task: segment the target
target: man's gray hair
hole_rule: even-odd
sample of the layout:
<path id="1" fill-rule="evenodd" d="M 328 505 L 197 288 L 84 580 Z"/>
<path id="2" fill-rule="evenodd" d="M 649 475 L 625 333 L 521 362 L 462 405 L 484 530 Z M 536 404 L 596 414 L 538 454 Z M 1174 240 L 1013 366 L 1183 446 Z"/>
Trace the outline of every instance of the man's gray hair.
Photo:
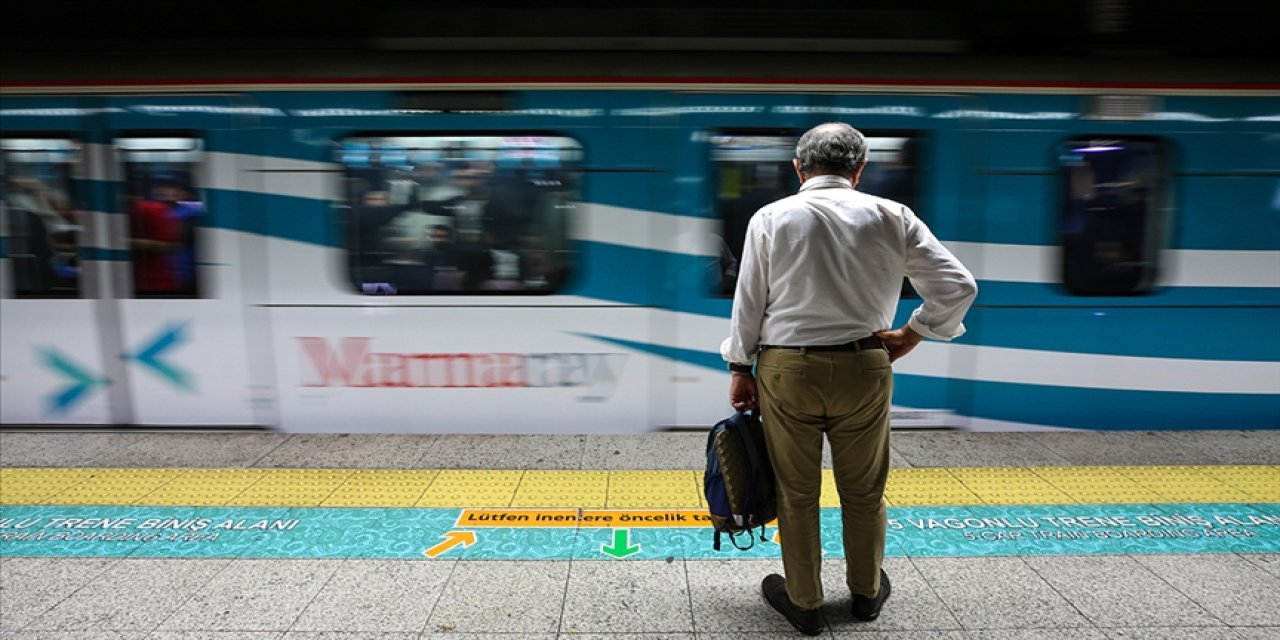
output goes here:
<path id="1" fill-rule="evenodd" d="M 819 125 L 806 132 L 798 141 L 795 154 L 799 164 L 800 171 L 806 176 L 830 174 L 848 177 L 852 176 L 866 159 L 867 153 L 867 143 L 863 134 L 846 123 L 831 122 Z"/>

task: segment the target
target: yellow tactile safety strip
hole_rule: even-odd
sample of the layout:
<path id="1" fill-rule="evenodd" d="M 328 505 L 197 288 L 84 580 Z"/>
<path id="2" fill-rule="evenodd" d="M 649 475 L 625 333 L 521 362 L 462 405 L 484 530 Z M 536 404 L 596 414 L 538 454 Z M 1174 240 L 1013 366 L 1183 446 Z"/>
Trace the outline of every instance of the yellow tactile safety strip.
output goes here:
<path id="1" fill-rule="evenodd" d="M 613 471 L 467 470 L 108 468 L 0 468 L 0 505 L 111 505 L 336 507 L 467 507 L 669 509 L 704 509 L 700 470 Z M 1010 505 L 1147 503 L 1233 503 L 1280 502 L 1280 466 L 1254 465 L 1246 466 L 1149 466 L 997 468 L 904 468 L 891 470 L 885 497 L 892 506 Z M 839 506 L 838 490 L 831 470 L 824 470 L 821 506 Z"/>
<path id="2" fill-rule="evenodd" d="M 365 470 L 351 476 L 322 502 L 320 506 L 331 507 L 400 507 L 416 505 L 438 474 L 433 471 L 386 470 Z"/>
<path id="3" fill-rule="evenodd" d="M 609 473 L 604 471 L 549 471 L 531 470 L 524 472 L 511 502 L 509 506 L 527 508 L 550 507 L 560 507 L 575 508 L 584 505 L 604 504 L 607 494 Z"/>
<path id="4" fill-rule="evenodd" d="M 509 507 L 525 471 L 451 470 L 439 471 L 435 479 L 429 483 L 422 496 L 413 506 L 422 507 Z"/>

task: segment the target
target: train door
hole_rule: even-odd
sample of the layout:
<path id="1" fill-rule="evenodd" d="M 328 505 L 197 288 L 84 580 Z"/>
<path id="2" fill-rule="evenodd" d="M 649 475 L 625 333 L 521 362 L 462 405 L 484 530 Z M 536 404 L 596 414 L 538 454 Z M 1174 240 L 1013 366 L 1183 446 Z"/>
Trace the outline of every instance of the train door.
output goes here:
<path id="1" fill-rule="evenodd" d="M 791 192 L 798 186 L 787 168 L 796 136 L 819 122 L 810 112 L 815 97 L 796 95 L 690 93 L 681 95 L 678 108 L 681 139 L 672 148 L 678 150 L 672 211 L 679 216 L 679 232 L 669 235 L 667 281 L 676 294 L 668 303 L 675 335 L 655 337 L 673 341 L 661 353 L 672 360 L 673 424 L 683 428 L 709 426 L 732 411 L 728 402 L 729 375 L 718 349 L 728 334 L 734 284 L 746 222 L 758 206 Z"/>
<path id="2" fill-rule="evenodd" d="M 118 367 L 112 349 L 108 270 L 115 253 L 106 238 L 110 214 L 93 198 L 94 186 L 104 179 L 93 160 L 102 150 L 92 131 L 92 116 L 98 112 L 97 100 L 81 98 L 10 98 L 3 100 L 3 129 L 0 133 L 0 166 L 4 189 L 0 215 L 0 292 L 3 320 L 0 324 L 0 423 L 9 425 L 110 424 L 124 416 L 113 389 Z"/>
<path id="3" fill-rule="evenodd" d="M 110 99 L 103 120 L 101 172 L 109 177 L 111 214 L 108 240 L 124 258 L 111 262 L 110 289 L 119 343 L 108 346 L 122 364 L 123 395 L 117 421 L 139 425 L 257 425 L 273 423 L 270 401 L 273 367 L 266 349 L 249 350 L 252 339 L 267 330 L 262 322 L 253 322 L 249 306 L 265 277 L 252 238 L 243 231 L 255 229 L 257 208 L 251 192 L 255 178 L 252 132 L 259 111 L 242 98 L 219 96 L 142 96 Z"/>

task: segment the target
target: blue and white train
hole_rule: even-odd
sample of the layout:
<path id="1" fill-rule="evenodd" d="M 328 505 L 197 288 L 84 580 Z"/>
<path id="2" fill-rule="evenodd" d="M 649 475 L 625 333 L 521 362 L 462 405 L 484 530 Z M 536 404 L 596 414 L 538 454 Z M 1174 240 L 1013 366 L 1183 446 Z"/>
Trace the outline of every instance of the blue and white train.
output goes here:
<path id="1" fill-rule="evenodd" d="M 709 425 L 728 413 L 728 375 L 717 349 L 728 330 L 733 276 L 745 221 L 758 206 L 795 188 L 788 163 L 796 135 L 821 121 L 849 121 L 871 139 L 871 165 L 861 188 L 907 202 L 974 273 L 981 289 L 963 337 L 951 343 L 929 342 L 896 364 L 895 425 L 983 430 L 1280 428 L 1280 86 L 1101 86 L 1032 84 L 605 80 L 510 80 L 283 81 L 111 84 L 7 84 L 0 88 L 5 213 L 0 221 L 0 422 L 7 425 L 258 426 L 293 432 L 621 433 Z M 906 282 L 898 322 L 918 303 Z"/>

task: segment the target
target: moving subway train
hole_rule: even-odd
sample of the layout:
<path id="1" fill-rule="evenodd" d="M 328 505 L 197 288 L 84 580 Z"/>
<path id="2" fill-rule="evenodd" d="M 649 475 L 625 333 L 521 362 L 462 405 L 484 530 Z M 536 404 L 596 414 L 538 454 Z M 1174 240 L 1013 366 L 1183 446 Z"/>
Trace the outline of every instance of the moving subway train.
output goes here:
<path id="1" fill-rule="evenodd" d="M 727 373 L 719 356 L 746 222 L 759 206 L 796 188 L 789 162 L 798 133 L 826 120 L 848 121 L 869 136 L 871 163 L 860 188 L 908 203 L 978 277 L 980 292 L 962 339 L 928 343 L 897 364 L 894 425 L 986 430 L 1280 428 L 1280 89 L 1265 87 L 970 85 L 647 81 L 523 83 L 362 83 L 280 82 L 60 86 L 6 85 L 0 95 L 4 186 L 0 252 L 0 420 L 6 425 L 262 426 L 294 432 L 618 433 L 710 424 L 727 413 Z M 904 281 L 900 321 L 919 301 Z"/>

